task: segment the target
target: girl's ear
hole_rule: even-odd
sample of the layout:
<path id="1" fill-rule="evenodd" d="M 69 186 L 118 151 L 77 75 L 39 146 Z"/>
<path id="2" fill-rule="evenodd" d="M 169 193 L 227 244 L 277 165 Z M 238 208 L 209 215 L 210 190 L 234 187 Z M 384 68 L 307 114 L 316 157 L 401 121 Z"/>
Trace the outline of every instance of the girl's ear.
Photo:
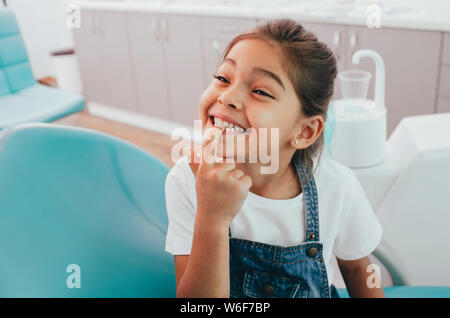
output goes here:
<path id="1" fill-rule="evenodd" d="M 314 142 L 315 141 L 322 131 L 324 127 L 324 122 L 322 116 L 318 115 L 311 117 L 307 124 L 306 123 L 305 128 L 307 127 L 306 131 L 304 133 L 304 137 L 310 139 L 314 139 Z"/>
<path id="2" fill-rule="evenodd" d="M 313 144 L 323 130 L 324 124 L 322 116 L 317 115 L 308 119 L 307 121 L 299 131 L 296 137 L 292 143 L 294 148 L 301 149 L 305 148 Z"/>

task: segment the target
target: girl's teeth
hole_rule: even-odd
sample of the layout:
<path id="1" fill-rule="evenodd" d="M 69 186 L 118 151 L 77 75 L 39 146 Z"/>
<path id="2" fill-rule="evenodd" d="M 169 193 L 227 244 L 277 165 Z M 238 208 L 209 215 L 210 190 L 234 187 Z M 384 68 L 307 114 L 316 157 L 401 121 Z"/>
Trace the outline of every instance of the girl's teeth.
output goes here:
<path id="1" fill-rule="evenodd" d="M 244 133 L 245 131 L 246 130 L 242 128 L 234 125 L 235 124 L 232 124 L 215 117 L 214 120 L 214 126 L 223 127 L 227 128 L 226 129 L 226 131 L 233 132 L 238 131 L 236 132 Z"/>

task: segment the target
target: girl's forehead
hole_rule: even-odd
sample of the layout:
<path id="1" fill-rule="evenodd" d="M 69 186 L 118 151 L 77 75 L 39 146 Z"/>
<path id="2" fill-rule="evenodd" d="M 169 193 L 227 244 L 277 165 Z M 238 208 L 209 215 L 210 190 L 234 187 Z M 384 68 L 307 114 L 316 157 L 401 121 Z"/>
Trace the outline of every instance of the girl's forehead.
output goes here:
<path id="1" fill-rule="evenodd" d="M 250 64 L 257 66 L 270 68 L 275 69 L 281 69 L 283 64 L 282 63 L 282 56 L 281 52 L 265 41 L 261 39 L 245 39 L 238 42 L 232 47 L 227 56 L 227 58 L 230 58 L 236 62 L 237 66 L 241 63 Z"/>
<path id="2" fill-rule="evenodd" d="M 291 86 L 289 75 L 283 63 L 282 53 L 264 40 L 256 39 L 245 39 L 236 43 L 223 61 L 223 65 L 228 64 L 239 72 L 243 72 L 252 75 L 268 75 L 277 81 L 284 90 Z"/>

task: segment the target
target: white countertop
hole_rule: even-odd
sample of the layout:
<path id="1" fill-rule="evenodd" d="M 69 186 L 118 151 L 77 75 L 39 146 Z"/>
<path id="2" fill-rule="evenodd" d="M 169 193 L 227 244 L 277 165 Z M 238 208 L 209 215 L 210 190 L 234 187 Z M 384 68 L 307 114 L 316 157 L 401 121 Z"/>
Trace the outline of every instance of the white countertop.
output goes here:
<path id="1" fill-rule="evenodd" d="M 378 7 L 370 7 L 374 10 L 380 9 L 380 27 L 411 29 L 431 31 L 450 31 L 450 1 L 446 0 L 325 0 L 219 0 L 99 0 L 76 1 L 82 8 L 96 10 L 134 11 L 153 12 L 172 14 L 184 14 L 205 16 L 255 18 L 266 19 L 284 17 L 294 18 L 298 21 L 355 25 L 365 26 L 369 15 L 367 11 L 370 4 L 379 3 Z"/>

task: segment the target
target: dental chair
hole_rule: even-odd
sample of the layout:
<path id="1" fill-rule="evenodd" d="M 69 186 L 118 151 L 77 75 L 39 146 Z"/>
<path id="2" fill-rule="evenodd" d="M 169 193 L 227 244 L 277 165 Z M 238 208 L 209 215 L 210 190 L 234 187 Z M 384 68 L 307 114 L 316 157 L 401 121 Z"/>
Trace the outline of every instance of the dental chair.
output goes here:
<path id="1" fill-rule="evenodd" d="M 9 127 L 0 132 L 0 297 L 175 297 L 175 277 L 173 257 L 164 251 L 167 220 L 164 196 L 164 184 L 169 168 L 151 155 L 128 143 L 114 137 L 87 129 L 40 123 L 27 123 Z"/>
<path id="2" fill-rule="evenodd" d="M 28 58 L 25 46 L 23 42 L 17 22 L 12 11 L 6 8 L 0 8 L 0 131 L 8 126 L 26 122 L 49 122 L 76 112 L 82 111 L 85 107 L 84 99 L 81 95 L 51 87 L 38 84 L 34 78 Z"/>

